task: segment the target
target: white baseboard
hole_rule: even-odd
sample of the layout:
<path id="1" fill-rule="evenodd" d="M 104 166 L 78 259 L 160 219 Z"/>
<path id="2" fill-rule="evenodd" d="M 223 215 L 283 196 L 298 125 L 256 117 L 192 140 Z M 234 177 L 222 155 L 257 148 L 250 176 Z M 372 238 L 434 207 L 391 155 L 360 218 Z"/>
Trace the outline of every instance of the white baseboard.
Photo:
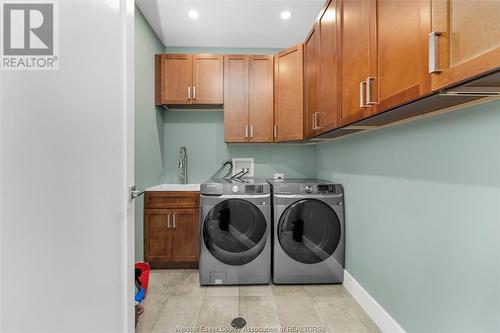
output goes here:
<path id="1" fill-rule="evenodd" d="M 344 280 L 343 284 L 348 291 L 380 329 L 383 333 L 406 333 L 404 330 L 385 310 L 345 269 L 344 271 Z"/>

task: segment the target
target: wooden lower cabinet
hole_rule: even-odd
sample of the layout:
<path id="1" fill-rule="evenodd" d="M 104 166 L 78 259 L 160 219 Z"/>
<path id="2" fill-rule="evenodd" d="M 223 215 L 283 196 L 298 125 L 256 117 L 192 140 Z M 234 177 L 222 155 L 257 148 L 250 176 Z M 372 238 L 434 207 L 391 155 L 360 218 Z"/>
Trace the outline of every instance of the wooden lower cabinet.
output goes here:
<path id="1" fill-rule="evenodd" d="M 168 208 L 148 208 L 148 202 L 155 202 L 151 197 L 166 198 L 164 197 L 180 198 L 174 195 L 166 196 L 164 194 L 173 192 L 147 192 L 144 213 L 144 260 L 150 264 L 152 268 L 195 268 L 198 266 L 199 252 L 199 207 L 185 208 L 171 208 L 173 204 L 166 202 L 165 204 Z M 180 207 L 186 206 L 188 202 L 183 202 Z M 186 200 L 191 200 L 190 196 L 185 196 Z M 194 204 L 198 205 L 197 201 L 190 201 Z M 158 206 L 157 200 L 155 206 Z"/>
<path id="2" fill-rule="evenodd" d="M 198 262 L 199 252 L 199 209 L 176 209 L 170 211 L 172 218 L 172 231 L 171 244 L 172 262 L 177 263 L 189 263 Z"/>

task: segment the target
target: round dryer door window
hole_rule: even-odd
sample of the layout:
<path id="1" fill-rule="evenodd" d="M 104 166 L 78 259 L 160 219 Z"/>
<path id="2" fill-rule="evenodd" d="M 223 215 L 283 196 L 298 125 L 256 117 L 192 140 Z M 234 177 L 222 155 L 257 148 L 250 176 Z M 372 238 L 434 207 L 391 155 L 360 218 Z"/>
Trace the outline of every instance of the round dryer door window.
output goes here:
<path id="1" fill-rule="evenodd" d="M 313 199 L 306 199 L 295 202 L 284 211 L 279 221 L 278 228 L 278 238 L 281 246 L 288 256 L 302 263 L 311 264 L 318 263 L 330 257 L 334 252 L 340 242 L 341 232 L 341 225 L 338 217 L 332 208 L 325 203 L 321 201 Z"/>
<path id="2" fill-rule="evenodd" d="M 203 237 L 206 246 L 213 256 L 225 264 L 236 265 L 242 265 L 251 261 L 257 257 L 265 247 L 266 239 L 267 223 L 265 218 L 261 211 L 254 205 L 247 201 L 239 199 L 229 199 L 218 204 L 210 210 L 204 221 L 203 230 Z"/>

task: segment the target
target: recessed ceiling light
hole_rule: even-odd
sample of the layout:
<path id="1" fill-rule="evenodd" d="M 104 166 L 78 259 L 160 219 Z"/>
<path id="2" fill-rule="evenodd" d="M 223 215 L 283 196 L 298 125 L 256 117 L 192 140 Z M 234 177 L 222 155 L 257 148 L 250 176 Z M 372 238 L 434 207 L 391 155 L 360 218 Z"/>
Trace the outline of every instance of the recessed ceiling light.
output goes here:
<path id="1" fill-rule="evenodd" d="M 290 11 L 282 11 L 280 15 L 282 20 L 288 20 L 291 16 L 291 15 Z"/>
<path id="2" fill-rule="evenodd" d="M 199 17 L 199 13 L 198 12 L 194 10 L 190 10 L 188 13 L 188 15 L 190 18 L 194 20 L 198 18 Z"/>

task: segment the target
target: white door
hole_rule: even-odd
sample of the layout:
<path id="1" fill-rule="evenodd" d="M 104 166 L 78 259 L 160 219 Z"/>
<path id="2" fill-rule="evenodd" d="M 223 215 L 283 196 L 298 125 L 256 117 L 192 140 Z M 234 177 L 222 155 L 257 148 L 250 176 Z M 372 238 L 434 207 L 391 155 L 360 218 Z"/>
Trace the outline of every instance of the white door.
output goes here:
<path id="1" fill-rule="evenodd" d="M 1 253 L 0 292 L 0 332 L 134 332 L 133 283 L 133 205 L 128 196 L 128 187 L 133 184 L 133 16 L 134 0 L 87 1 L 83 0 L 59 0 L 57 13 L 59 37 L 59 69 L 52 71 L 0 71 L 0 249 Z M 21 0 L 17 3 L 35 3 Z"/>

